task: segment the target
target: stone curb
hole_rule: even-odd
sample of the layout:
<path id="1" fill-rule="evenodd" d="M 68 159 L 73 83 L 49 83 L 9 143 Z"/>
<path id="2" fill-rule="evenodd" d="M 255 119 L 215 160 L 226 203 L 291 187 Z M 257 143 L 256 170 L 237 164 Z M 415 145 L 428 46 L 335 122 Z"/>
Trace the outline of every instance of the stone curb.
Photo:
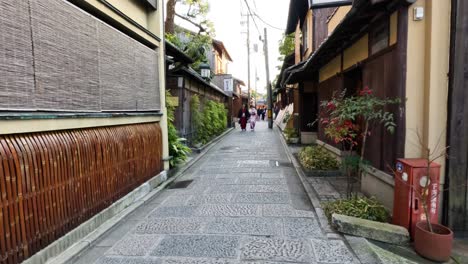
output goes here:
<path id="1" fill-rule="evenodd" d="M 200 153 L 213 143 L 218 141 L 226 135 L 230 133 L 236 129 L 233 127 L 231 128 L 229 128 L 224 132 L 220 135 L 215 138 L 208 143 L 204 145 L 199 148 L 194 148 L 194 151 L 198 153 Z"/>
<path id="2" fill-rule="evenodd" d="M 289 160 L 293 163 L 294 168 L 299 176 L 300 180 L 314 208 L 319 224 L 324 232 L 325 232 L 328 238 L 341 238 L 341 235 L 333 230 L 330 225 L 327 218 L 324 213 L 322 208 L 317 194 L 315 190 L 310 185 L 306 180 L 306 176 L 297 160 L 294 156 L 290 151 L 288 146 L 283 136 L 279 136 Z"/>
<path id="3" fill-rule="evenodd" d="M 169 185 L 174 181 L 181 176 L 198 161 L 225 136 L 235 130 L 231 128 L 204 146 L 203 150 L 194 158 L 188 162 L 181 168 L 177 170 L 174 175 L 167 179 L 167 171 L 162 172 L 146 182 L 99 213 L 77 227 L 45 248 L 35 254 L 23 262 L 23 264 L 60 264 L 69 263 L 76 257 L 89 248 L 101 237 L 109 231 L 123 219 L 148 201 L 156 196 Z"/>

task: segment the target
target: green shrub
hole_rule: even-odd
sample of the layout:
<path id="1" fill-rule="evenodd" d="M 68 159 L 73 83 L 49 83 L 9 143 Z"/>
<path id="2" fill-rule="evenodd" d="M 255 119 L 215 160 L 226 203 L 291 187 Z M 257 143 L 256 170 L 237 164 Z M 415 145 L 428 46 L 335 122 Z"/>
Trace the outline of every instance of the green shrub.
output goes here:
<path id="1" fill-rule="evenodd" d="M 291 138 L 295 138 L 299 137 L 299 135 L 296 129 L 292 128 L 285 128 L 284 131 L 284 133 L 288 139 Z"/>
<path id="2" fill-rule="evenodd" d="M 225 108 L 224 104 L 220 103 L 207 99 L 203 107 L 201 107 L 200 100 L 198 96 L 194 95 L 191 100 L 191 105 L 192 119 L 193 129 L 195 132 L 194 143 L 200 143 L 204 144 L 208 142 L 213 138 L 219 135 L 224 132 L 227 127 L 227 112 Z"/>
<path id="3" fill-rule="evenodd" d="M 378 202 L 375 198 L 370 198 L 354 196 L 349 199 L 344 199 L 326 203 L 323 206 L 324 212 L 330 222 L 333 213 L 335 213 L 350 216 L 369 220 L 381 222 L 387 222 L 389 219 L 389 214 L 385 207 Z"/>
<path id="4" fill-rule="evenodd" d="M 166 100 L 167 113 L 168 123 L 168 133 L 169 155 L 173 157 L 170 161 L 170 166 L 173 167 L 183 162 L 187 159 L 188 155 L 191 151 L 189 147 L 185 143 L 185 139 L 178 136 L 177 130 L 173 124 L 174 120 L 174 114 L 175 106 L 170 100 Z M 166 98 L 170 97 L 170 93 L 166 90 Z"/>
<path id="5" fill-rule="evenodd" d="M 307 169 L 314 170 L 335 170 L 339 168 L 339 165 L 337 159 L 325 149 L 319 146 L 307 146 L 302 149 L 299 153 L 299 159 L 303 167 Z"/>

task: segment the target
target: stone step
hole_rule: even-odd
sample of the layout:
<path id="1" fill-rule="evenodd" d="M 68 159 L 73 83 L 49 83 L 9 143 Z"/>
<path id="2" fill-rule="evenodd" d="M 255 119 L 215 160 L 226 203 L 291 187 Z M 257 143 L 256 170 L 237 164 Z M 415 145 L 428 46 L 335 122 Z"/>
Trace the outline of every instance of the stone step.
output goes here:
<path id="1" fill-rule="evenodd" d="M 332 226 L 338 230 L 339 232 L 351 235 L 363 237 L 375 240 L 393 244 L 402 245 L 408 245 L 410 240 L 408 230 L 400 226 L 377 222 L 338 214 L 332 214 Z"/>

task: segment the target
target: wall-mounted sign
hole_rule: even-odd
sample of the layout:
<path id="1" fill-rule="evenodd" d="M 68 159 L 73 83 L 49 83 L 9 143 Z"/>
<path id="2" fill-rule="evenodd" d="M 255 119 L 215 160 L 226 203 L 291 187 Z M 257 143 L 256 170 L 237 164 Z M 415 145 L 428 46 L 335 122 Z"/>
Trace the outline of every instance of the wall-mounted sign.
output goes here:
<path id="1" fill-rule="evenodd" d="M 224 79 L 224 91 L 233 91 L 233 79 L 231 78 L 227 79 Z"/>
<path id="2" fill-rule="evenodd" d="M 313 9 L 321 8 L 336 7 L 346 5 L 352 5 L 353 0 L 308 0 L 309 2 L 309 8 L 315 8 Z"/>

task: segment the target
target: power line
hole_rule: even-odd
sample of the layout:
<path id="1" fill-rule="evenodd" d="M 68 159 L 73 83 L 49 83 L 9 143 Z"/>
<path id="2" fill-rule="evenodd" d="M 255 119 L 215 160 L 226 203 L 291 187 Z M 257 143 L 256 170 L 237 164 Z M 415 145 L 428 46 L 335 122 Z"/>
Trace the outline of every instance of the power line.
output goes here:
<path id="1" fill-rule="evenodd" d="M 245 3 L 247 7 L 248 11 L 250 15 L 251 16 L 256 28 L 259 35 L 260 36 L 262 35 L 260 31 L 256 21 L 249 5 L 247 1 L 248 0 L 244 0 Z"/>
<path id="2" fill-rule="evenodd" d="M 274 26 L 267 22 L 263 19 L 256 13 L 254 13 L 255 16 L 266 25 L 272 28 L 277 30 L 284 31 L 285 29 Z"/>

